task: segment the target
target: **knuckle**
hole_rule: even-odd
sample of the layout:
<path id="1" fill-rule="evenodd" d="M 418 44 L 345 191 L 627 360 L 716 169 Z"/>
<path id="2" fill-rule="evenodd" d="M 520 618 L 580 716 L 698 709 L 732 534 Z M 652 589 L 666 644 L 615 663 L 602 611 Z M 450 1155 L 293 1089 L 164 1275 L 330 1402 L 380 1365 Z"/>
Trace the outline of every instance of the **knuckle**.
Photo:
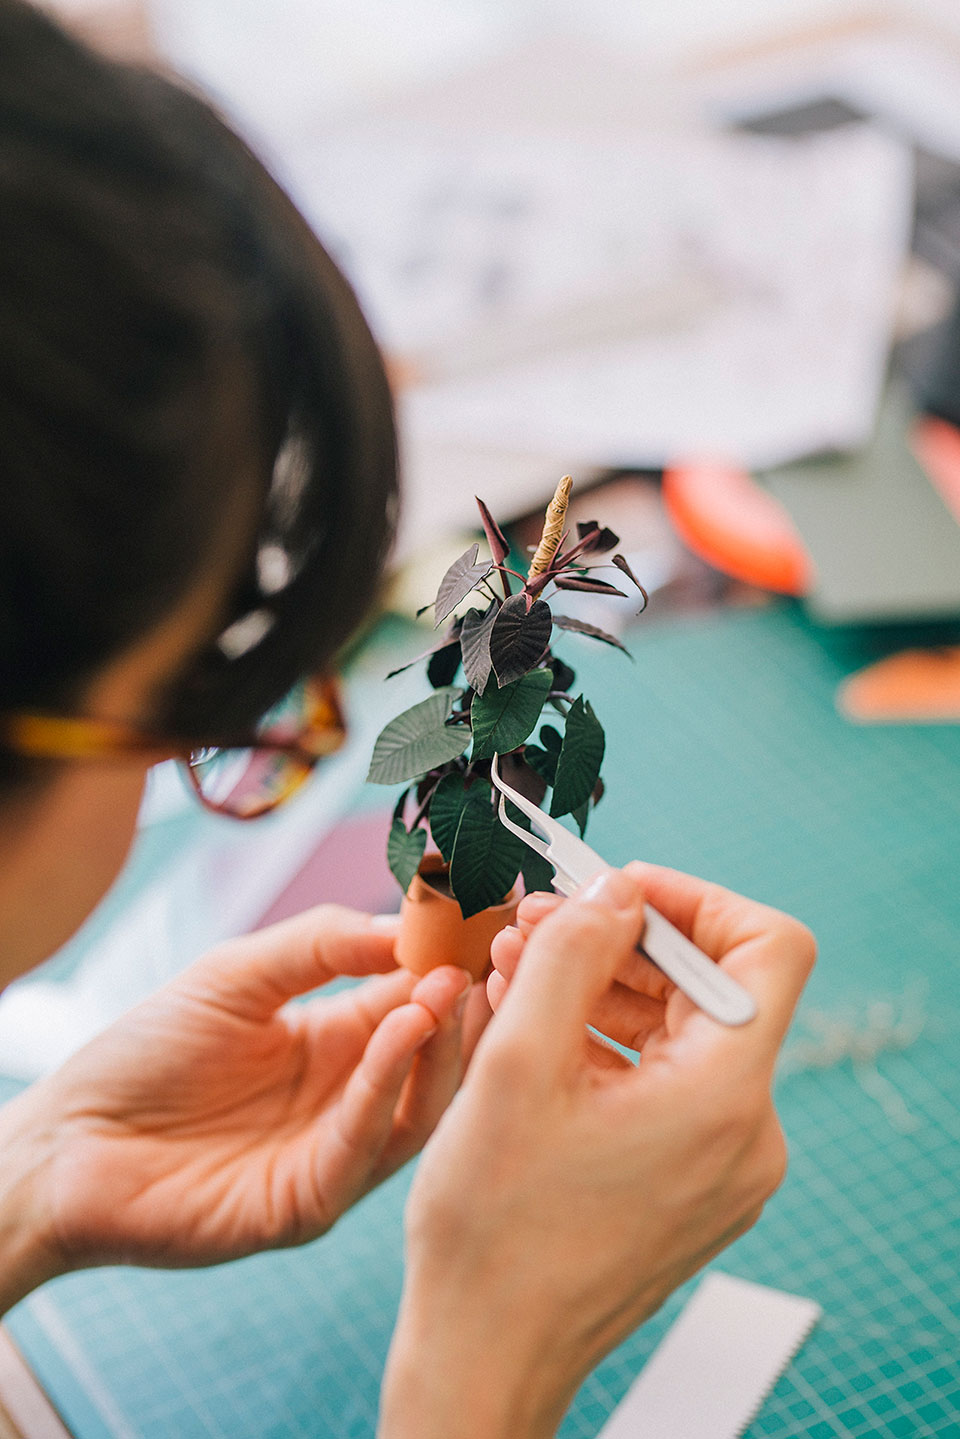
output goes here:
<path id="1" fill-rule="evenodd" d="M 807 976 L 813 969 L 817 954 L 817 941 L 811 930 L 801 921 L 791 916 L 784 915 L 781 928 L 784 940 L 789 943 L 799 965 Z"/>
<path id="2" fill-rule="evenodd" d="M 756 1177 L 758 1189 L 764 1200 L 774 1194 L 781 1186 L 786 1176 L 788 1164 L 788 1151 L 786 1141 L 780 1124 L 774 1116 L 762 1137 L 756 1161 Z"/>

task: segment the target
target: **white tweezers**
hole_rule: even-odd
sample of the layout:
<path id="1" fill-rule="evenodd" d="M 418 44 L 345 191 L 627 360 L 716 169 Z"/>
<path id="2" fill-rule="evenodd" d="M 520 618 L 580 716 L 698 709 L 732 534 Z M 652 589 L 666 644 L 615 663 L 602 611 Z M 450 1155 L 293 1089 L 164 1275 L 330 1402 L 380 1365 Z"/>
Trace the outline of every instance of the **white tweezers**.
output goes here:
<path id="1" fill-rule="evenodd" d="M 644 928 L 639 949 L 699 1008 L 724 1025 L 739 1026 L 753 1019 L 757 1009 L 752 996 L 649 904 L 645 906 Z M 493 757 L 490 776 L 500 794 L 499 817 L 504 826 L 551 864 L 555 871 L 555 888 L 568 898 L 589 879 L 612 868 L 582 840 L 501 779 L 498 754 Z M 507 798 L 527 817 L 540 834 L 534 834 L 513 822 L 506 813 Z"/>

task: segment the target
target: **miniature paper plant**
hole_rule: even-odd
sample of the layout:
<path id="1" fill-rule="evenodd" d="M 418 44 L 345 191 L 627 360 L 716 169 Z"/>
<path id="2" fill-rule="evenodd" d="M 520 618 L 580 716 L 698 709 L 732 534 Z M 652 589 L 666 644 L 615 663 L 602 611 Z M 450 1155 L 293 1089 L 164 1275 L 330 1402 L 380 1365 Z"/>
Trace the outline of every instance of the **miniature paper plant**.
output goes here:
<path id="1" fill-rule="evenodd" d="M 617 637 L 594 626 L 556 612 L 552 605 L 564 590 L 626 598 L 626 592 L 597 572 L 613 567 L 641 593 L 644 609 L 648 597 L 623 555 L 617 552 L 618 536 L 594 521 L 577 524 L 575 538 L 564 528 L 572 481 L 565 475 L 549 505 L 541 538 L 525 576 L 507 564 L 511 548 L 483 501 L 477 500 L 490 557 L 482 559 L 476 542 L 447 569 L 432 605 L 439 640 L 427 651 L 387 677 L 425 660 L 433 693 L 389 722 L 377 739 L 368 776 L 370 782 L 404 786 L 395 806 L 387 851 L 389 867 L 405 892 L 417 871 L 430 834 L 447 865 L 450 889 L 465 918 L 503 900 L 522 872 L 525 889 L 550 889 L 552 868 L 500 825 L 490 778 L 490 758 L 500 753 L 504 778 L 520 792 L 557 817 L 571 815 L 583 835 L 590 811 L 604 793 L 600 772 L 606 746 L 603 728 L 589 700 L 575 692 L 575 672 L 552 652 L 555 631 L 577 632 L 628 653 Z M 513 808 L 511 817 L 525 827 L 529 822 Z M 477 603 L 461 609 L 471 595 Z"/>

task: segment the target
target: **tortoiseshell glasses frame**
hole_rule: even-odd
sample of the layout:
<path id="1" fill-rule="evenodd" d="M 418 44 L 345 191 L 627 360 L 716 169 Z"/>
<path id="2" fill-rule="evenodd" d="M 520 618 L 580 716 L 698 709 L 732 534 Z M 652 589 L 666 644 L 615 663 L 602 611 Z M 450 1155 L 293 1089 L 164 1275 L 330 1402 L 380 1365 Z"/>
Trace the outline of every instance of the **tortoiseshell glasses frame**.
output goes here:
<path id="1" fill-rule="evenodd" d="M 304 784 L 319 762 L 341 748 L 347 736 L 340 691 L 337 680 L 327 677 L 302 682 L 266 719 L 260 731 L 217 746 L 164 736 L 120 721 L 37 712 L 15 712 L 0 716 L 0 746 L 23 757 L 64 761 L 97 760 L 154 754 L 158 760 L 178 758 L 200 802 L 212 812 L 240 819 L 255 819 L 279 807 Z"/>

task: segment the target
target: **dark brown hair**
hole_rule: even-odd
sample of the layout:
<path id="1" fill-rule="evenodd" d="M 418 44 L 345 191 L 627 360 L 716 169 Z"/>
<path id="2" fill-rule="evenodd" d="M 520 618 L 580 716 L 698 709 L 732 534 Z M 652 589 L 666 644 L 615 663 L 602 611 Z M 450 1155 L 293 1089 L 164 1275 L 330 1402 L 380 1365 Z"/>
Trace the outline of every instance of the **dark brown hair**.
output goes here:
<path id="1" fill-rule="evenodd" d="M 258 537 L 238 535 L 244 574 L 228 606 L 234 619 L 257 610 L 265 635 L 242 653 L 214 642 L 171 689 L 154 721 L 171 733 L 217 741 L 251 726 L 299 676 L 327 666 L 369 607 L 391 536 L 396 494 L 396 449 L 391 401 L 382 363 L 351 289 L 296 210 L 255 158 L 203 101 L 171 81 L 97 57 L 19 0 L 0 0 L 0 709 L 74 709 L 84 686 L 110 659 L 151 629 L 190 590 L 236 507 L 240 487 L 259 486 L 261 515 Z M 17 777 L 19 761 L 0 755 L 0 783 Z"/>

